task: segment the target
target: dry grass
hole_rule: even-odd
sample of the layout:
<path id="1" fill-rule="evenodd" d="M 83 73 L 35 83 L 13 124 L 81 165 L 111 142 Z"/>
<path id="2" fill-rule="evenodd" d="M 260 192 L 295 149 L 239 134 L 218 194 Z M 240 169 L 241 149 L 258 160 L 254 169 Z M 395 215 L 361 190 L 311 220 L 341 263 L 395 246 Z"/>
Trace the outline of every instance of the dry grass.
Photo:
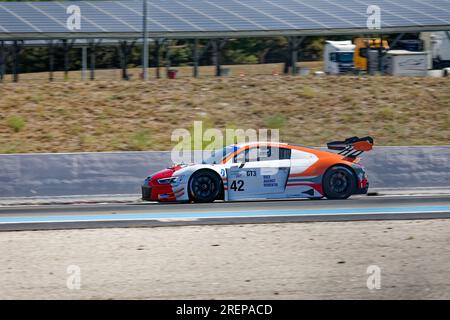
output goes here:
<path id="1" fill-rule="evenodd" d="M 57 152 L 135 150 L 167 150 L 172 148 L 171 133 L 174 128 L 191 128 L 194 120 L 203 120 L 209 125 L 222 129 L 228 127 L 247 129 L 251 128 L 280 127 L 283 141 L 311 145 L 322 145 L 328 141 L 355 135 L 374 135 L 377 145 L 430 145 L 449 144 L 450 130 L 450 83 L 446 78 L 345 77 L 235 76 L 237 77 L 168 80 L 132 81 L 59 82 L 38 84 L 30 82 L 0 84 L 0 153 L 33 152 Z"/>
<path id="2" fill-rule="evenodd" d="M 239 76 L 243 75 L 248 76 L 282 74 L 284 64 L 280 63 L 275 63 L 271 64 L 243 65 L 224 65 L 223 68 L 229 69 L 229 76 Z M 108 81 L 121 80 L 122 71 L 119 69 L 99 69 L 95 71 L 95 79 Z M 41 72 L 39 73 L 28 73 L 19 75 L 20 82 L 47 82 L 49 75 L 47 72 Z M 304 62 L 298 63 L 299 67 L 307 68 L 312 72 L 323 69 L 323 62 L 319 61 L 313 62 Z M 178 78 L 192 77 L 193 72 L 193 68 L 188 65 L 183 67 L 175 67 Z M 213 77 L 215 74 L 215 66 L 199 66 L 199 77 Z M 129 68 L 128 73 L 131 80 L 136 80 L 141 79 L 142 68 Z M 68 81 L 82 81 L 81 71 L 69 71 L 68 76 Z M 64 71 L 54 72 L 54 81 L 67 81 L 64 77 Z M 156 78 L 156 68 L 149 68 L 149 77 Z M 161 77 L 166 77 L 166 67 L 162 66 L 160 72 Z M 12 76 L 8 75 L 5 79 L 5 82 L 12 82 Z M 89 78 L 89 69 L 86 76 Z"/>

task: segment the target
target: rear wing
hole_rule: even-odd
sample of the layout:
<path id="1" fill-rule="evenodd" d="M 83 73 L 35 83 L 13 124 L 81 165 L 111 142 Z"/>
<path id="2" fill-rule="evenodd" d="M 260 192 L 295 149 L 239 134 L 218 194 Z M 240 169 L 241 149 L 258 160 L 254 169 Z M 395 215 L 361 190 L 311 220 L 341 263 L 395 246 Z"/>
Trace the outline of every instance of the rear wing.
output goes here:
<path id="1" fill-rule="evenodd" d="M 336 141 L 328 143 L 327 144 L 328 149 L 333 150 L 338 150 L 341 152 L 337 153 L 346 157 L 354 159 L 355 158 L 364 152 L 372 150 L 374 141 L 372 137 L 368 136 L 363 138 L 353 137 L 349 138 L 344 141 Z"/>

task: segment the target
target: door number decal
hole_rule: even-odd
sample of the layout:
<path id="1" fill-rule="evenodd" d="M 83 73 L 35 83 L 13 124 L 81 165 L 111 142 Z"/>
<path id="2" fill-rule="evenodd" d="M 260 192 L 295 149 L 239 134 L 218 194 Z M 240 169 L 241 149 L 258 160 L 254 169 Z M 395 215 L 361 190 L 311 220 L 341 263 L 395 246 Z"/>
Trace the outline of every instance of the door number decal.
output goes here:
<path id="1" fill-rule="evenodd" d="M 230 186 L 230 190 L 231 189 L 236 192 L 237 191 L 244 191 L 244 181 L 242 180 L 233 180 Z"/>

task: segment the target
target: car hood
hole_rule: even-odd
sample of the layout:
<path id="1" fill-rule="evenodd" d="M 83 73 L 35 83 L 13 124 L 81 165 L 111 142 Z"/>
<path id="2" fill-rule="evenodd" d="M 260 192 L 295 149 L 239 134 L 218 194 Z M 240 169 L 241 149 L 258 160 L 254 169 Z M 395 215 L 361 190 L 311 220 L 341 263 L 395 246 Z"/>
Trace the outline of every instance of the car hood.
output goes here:
<path id="1" fill-rule="evenodd" d="M 172 165 L 171 167 L 158 171 L 151 175 L 152 179 L 158 179 L 165 178 L 173 176 L 174 173 L 182 169 L 196 165 L 194 164 L 178 164 L 176 165 Z"/>

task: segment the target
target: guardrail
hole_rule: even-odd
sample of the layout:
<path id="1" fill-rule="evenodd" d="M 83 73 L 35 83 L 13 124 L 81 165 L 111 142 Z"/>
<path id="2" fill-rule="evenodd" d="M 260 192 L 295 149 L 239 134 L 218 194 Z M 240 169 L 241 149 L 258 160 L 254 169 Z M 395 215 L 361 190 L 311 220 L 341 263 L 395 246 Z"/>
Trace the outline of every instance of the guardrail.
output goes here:
<path id="1" fill-rule="evenodd" d="M 13 197 L 41 197 L 80 195 L 133 194 L 139 194 L 142 181 L 147 175 L 170 165 L 170 152 L 107 152 L 103 153 L 32 154 L 22 154 L 0 155 L 0 198 Z M 371 152 L 363 154 L 362 163 L 368 172 L 371 188 L 382 189 L 443 188 L 450 188 L 450 146 L 435 146 L 433 147 L 377 147 Z"/>

